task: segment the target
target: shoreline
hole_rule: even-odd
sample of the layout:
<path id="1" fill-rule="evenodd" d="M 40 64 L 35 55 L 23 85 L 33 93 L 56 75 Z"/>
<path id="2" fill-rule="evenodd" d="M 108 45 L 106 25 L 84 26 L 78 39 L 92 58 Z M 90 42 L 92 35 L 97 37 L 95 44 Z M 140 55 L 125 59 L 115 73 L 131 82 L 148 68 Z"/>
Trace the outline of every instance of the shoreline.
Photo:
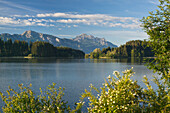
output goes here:
<path id="1" fill-rule="evenodd" d="M 29 59 L 34 58 L 72 58 L 72 59 L 75 57 L 37 57 L 23 56 L 4 56 L 0 57 L 1 58 L 25 58 Z M 119 57 L 115 58 L 107 57 L 101 57 L 97 58 L 83 58 L 84 59 L 121 59 L 124 58 L 122 59 L 126 58 L 124 59 L 133 58 L 157 58 L 155 57 Z M 82 59 L 82 58 L 81 58 L 81 59 Z"/>

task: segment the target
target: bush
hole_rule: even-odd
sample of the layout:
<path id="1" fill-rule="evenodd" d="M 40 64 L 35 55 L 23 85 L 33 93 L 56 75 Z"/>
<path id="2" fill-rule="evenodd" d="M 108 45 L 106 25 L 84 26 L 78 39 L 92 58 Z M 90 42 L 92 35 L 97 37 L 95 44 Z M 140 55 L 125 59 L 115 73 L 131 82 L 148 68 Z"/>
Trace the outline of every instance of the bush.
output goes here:
<path id="1" fill-rule="evenodd" d="M 9 97 L 2 95 L 4 94 L 0 93 L 1 96 L 3 101 L 5 102 L 5 106 L 3 107 L 2 108 L 3 112 L 8 113 L 13 113 L 20 112 L 25 113 L 25 112 L 29 113 L 39 112 L 62 112 L 66 111 L 68 112 L 70 111 L 70 107 L 66 105 L 68 103 L 63 101 L 65 100 L 62 100 L 63 95 L 64 95 L 63 91 L 64 89 L 60 87 L 59 89 L 55 88 L 56 83 L 52 83 L 54 84 L 48 86 L 46 91 L 43 93 L 40 87 L 40 91 L 42 93 L 38 96 L 35 96 L 35 95 L 31 89 L 29 88 L 33 85 L 30 84 L 30 87 L 23 87 L 23 84 L 19 84 L 20 92 L 17 92 L 13 89 L 9 87 L 9 90 L 7 90 L 8 96 Z"/>
<path id="2" fill-rule="evenodd" d="M 121 77 L 119 73 L 120 72 L 115 71 L 114 74 L 116 75 L 117 79 L 113 77 L 109 76 L 108 79 L 108 81 L 105 80 L 105 82 L 101 88 L 101 92 L 99 92 L 99 90 L 92 85 L 90 85 L 91 89 L 90 91 L 85 90 L 85 92 L 86 93 L 82 94 L 82 99 L 86 98 L 84 97 L 88 97 L 89 101 L 89 106 L 88 111 L 91 112 L 130 112 L 141 111 L 141 108 L 139 104 L 142 97 L 142 89 L 137 83 L 137 81 L 133 81 L 129 78 L 133 75 L 132 69 L 124 72 L 123 71 L 124 75 Z M 92 89 L 94 89 L 99 93 L 97 97 L 92 94 Z"/>
<path id="3" fill-rule="evenodd" d="M 123 76 L 120 76 L 119 72 L 115 71 L 114 73 L 116 77 L 116 78 L 110 76 L 108 77 L 108 81 L 105 80 L 105 82 L 101 88 L 101 92 L 95 87 L 91 84 L 90 87 L 90 91 L 85 90 L 85 94 L 84 92 L 81 97 L 80 102 L 83 103 L 84 98 L 88 97 L 89 103 L 88 112 L 99 112 L 103 113 L 105 112 L 109 113 L 113 112 L 120 113 L 124 112 L 125 113 L 134 113 L 147 112 L 145 113 L 151 112 L 155 113 L 156 112 L 160 112 L 165 113 L 169 111 L 170 111 L 170 107 L 169 103 L 170 101 L 170 97 L 168 93 L 168 88 L 163 85 L 159 83 L 158 79 L 156 77 L 154 80 L 158 87 L 157 91 L 154 91 L 154 90 L 149 84 L 148 80 L 146 76 L 144 76 L 144 82 L 147 87 L 147 89 L 145 89 L 141 87 L 136 83 L 138 82 L 129 78 L 135 73 L 131 69 L 123 72 Z M 97 96 L 93 95 L 92 92 L 93 89 L 98 92 Z"/>
<path id="4" fill-rule="evenodd" d="M 31 54 L 29 54 L 28 57 L 33 57 L 33 55 Z"/>
<path id="5" fill-rule="evenodd" d="M 85 54 L 85 57 L 86 59 L 89 58 L 89 54 Z"/>

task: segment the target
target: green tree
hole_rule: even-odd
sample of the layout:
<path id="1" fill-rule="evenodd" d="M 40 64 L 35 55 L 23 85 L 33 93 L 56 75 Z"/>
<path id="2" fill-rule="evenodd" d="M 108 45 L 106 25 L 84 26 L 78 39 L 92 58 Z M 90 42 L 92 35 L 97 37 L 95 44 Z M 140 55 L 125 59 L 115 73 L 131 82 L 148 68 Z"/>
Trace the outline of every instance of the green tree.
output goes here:
<path id="1" fill-rule="evenodd" d="M 101 52 L 100 48 L 97 48 L 92 51 L 95 53 L 101 53 Z"/>
<path id="2" fill-rule="evenodd" d="M 89 58 L 89 54 L 85 54 L 85 58 Z"/>
<path id="3" fill-rule="evenodd" d="M 135 57 L 134 53 L 134 49 L 132 49 L 131 52 L 131 57 Z"/>
<path id="4" fill-rule="evenodd" d="M 169 73 L 170 67 L 170 1 L 168 0 L 158 0 L 160 1 L 160 5 L 158 7 L 159 9 L 154 12 L 149 12 L 150 14 L 149 16 L 145 17 L 141 20 L 143 24 L 141 25 L 143 26 L 145 31 L 150 37 L 149 36 L 149 41 L 150 45 L 155 53 L 155 58 L 153 62 L 149 63 L 149 68 L 154 70 L 154 72 L 156 72 L 160 74 L 162 74 L 162 78 L 164 78 L 167 82 L 168 84 L 170 81 L 170 71 Z"/>
<path id="5" fill-rule="evenodd" d="M 150 45 L 155 53 L 155 58 L 152 62 L 148 63 L 149 70 L 150 69 L 152 69 L 159 74 L 162 75 L 162 83 L 159 83 L 159 81 L 156 77 L 154 80 L 156 84 L 157 84 L 159 89 L 156 91 L 159 93 L 153 93 L 153 90 L 149 84 L 149 82 L 145 82 L 145 84 L 147 84 L 149 90 L 145 92 L 148 96 L 148 99 L 152 105 L 151 107 L 152 107 L 158 110 L 162 109 L 166 109 L 170 110 L 170 104 L 169 106 L 170 100 L 170 89 L 169 91 L 170 83 L 170 39 L 170 1 L 168 0 L 158 0 L 160 1 L 160 5 L 158 7 L 159 9 L 154 12 L 150 12 L 150 15 L 146 17 L 145 17 L 141 20 L 143 24 L 141 25 L 143 26 L 145 31 L 150 37 L 149 36 L 149 41 Z M 162 104 L 165 107 L 161 107 Z M 157 100 L 157 102 L 154 101 Z"/>
<path id="6" fill-rule="evenodd" d="M 0 37 L 0 56 L 3 56 L 4 54 L 4 42 Z"/>

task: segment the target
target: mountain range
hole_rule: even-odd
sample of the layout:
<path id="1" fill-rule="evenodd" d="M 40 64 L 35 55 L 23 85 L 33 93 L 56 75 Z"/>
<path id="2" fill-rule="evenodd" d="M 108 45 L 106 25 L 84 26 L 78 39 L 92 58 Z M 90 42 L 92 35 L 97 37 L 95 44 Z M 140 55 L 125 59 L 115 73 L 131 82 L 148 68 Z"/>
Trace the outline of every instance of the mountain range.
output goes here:
<path id="1" fill-rule="evenodd" d="M 9 40 L 7 39 L 12 39 L 12 41 L 19 40 L 23 41 L 27 41 L 29 44 L 30 40 L 31 42 L 40 41 L 48 42 L 52 44 L 57 47 L 60 46 L 69 47 L 74 49 L 78 49 L 84 51 L 85 53 L 89 53 L 93 51 L 96 48 L 100 48 L 100 49 L 108 47 L 117 47 L 117 46 L 108 41 L 107 41 L 103 38 L 93 37 L 95 36 L 84 34 L 82 34 L 71 39 L 67 38 L 60 38 L 52 35 L 40 33 L 34 31 L 28 30 L 30 31 L 25 31 L 24 33 L 20 34 L 14 34 L 4 33 L 0 34 L 0 38 L 5 41 Z"/>

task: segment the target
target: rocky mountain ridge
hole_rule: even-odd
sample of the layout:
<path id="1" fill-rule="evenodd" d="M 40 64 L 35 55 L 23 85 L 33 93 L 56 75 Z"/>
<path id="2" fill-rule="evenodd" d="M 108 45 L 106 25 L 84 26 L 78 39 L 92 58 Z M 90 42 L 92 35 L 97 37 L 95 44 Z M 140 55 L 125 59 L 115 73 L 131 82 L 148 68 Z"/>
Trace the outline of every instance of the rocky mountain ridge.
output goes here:
<path id="1" fill-rule="evenodd" d="M 68 47 L 81 50 L 85 52 L 85 53 L 89 53 L 93 51 L 96 48 L 101 48 L 99 49 L 105 48 L 110 46 L 111 48 L 113 47 L 117 47 L 117 46 L 108 41 L 107 41 L 103 38 L 93 37 L 95 36 L 84 34 L 84 33 L 72 39 L 65 38 L 61 38 L 51 35 L 40 33 L 34 31 L 28 30 L 30 31 L 25 31 L 24 33 L 20 34 L 13 34 L 13 35 L 8 33 L 4 33 L 0 34 L 0 38 L 4 40 L 5 41 L 9 39 L 12 39 L 12 41 L 19 40 L 27 41 L 29 44 L 30 40 L 31 42 L 40 41 L 48 42 L 54 45 L 55 46 L 61 46 Z"/>

